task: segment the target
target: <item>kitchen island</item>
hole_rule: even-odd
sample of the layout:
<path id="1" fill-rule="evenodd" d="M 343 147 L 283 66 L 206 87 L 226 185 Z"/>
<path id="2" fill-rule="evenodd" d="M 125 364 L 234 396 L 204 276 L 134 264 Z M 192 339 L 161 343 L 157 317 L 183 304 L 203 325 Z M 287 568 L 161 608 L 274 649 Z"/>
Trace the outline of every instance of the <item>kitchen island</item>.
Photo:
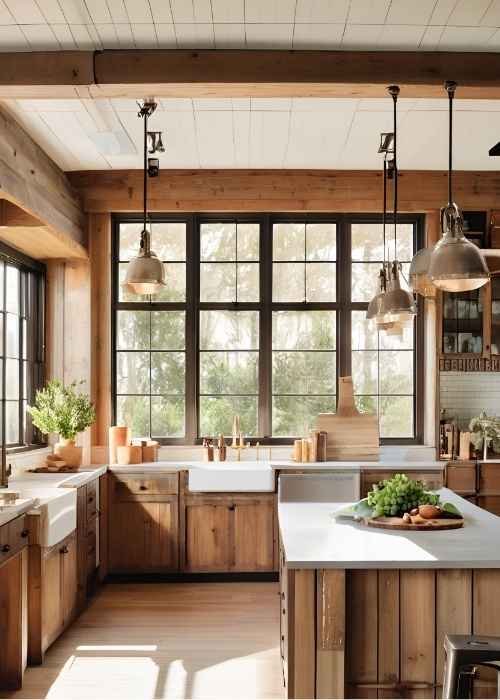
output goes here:
<path id="1" fill-rule="evenodd" d="M 439 697 L 443 674 L 443 640 L 446 633 L 478 634 L 500 636 L 500 518 L 481 509 L 446 489 L 441 489 L 441 500 L 455 503 L 465 517 L 464 528 L 439 533 L 374 530 L 352 521 L 332 519 L 332 514 L 346 503 L 280 502 L 278 508 L 280 537 L 281 625 L 282 658 L 288 698 L 342 698 Z M 475 697 L 496 697 L 496 679 L 487 671 L 481 671 L 481 677 L 475 684 Z"/>

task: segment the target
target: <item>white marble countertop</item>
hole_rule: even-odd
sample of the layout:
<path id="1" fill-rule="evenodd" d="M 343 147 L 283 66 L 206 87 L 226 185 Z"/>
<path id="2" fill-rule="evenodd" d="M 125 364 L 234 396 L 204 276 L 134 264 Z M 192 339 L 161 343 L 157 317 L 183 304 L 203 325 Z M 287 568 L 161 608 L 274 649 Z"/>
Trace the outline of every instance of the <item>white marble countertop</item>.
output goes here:
<path id="1" fill-rule="evenodd" d="M 4 525 L 18 517 L 25 514 L 31 510 L 35 503 L 35 499 L 31 498 L 20 498 L 13 505 L 0 506 L 0 526 Z"/>
<path id="2" fill-rule="evenodd" d="M 76 488 L 85 484 L 105 474 L 108 468 L 107 465 L 91 465 L 87 466 L 82 466 L 77 472 L 34 472 L 27 470 L 22 472 L 18 472 L 10 481 L 34 484 L 39 484 L 42 486 L 49 486 L 53 488 Z"/>
<path id="3" fill-rule="evenodd" d="M 109 470 L 115 472 L 131 473 L 173 471 L 180 471 L 192 469 L 213 470 L 245 470 L 249 469 L 264 470 L 268 469 L 277 470 L 299 469 L 304 470 L 351 470 L 356 471 L 360 469 L 377 471 L 401 469 L 414 471 L 423 470 L 436 470 L 444 468 L 444 462 L 436 461 L 420 461 L 388 460 L 368 462 L 358 461 L 347 462 L 339 461 L 299 463 L 291 460 L 279 459 L 264 459 L 257 461 L 236 461 L 228 460 L 224 462 L 214 461 L 180 460 L 170 461 L 164 460 L 151 463 L 144 463 L 129 465 L 108 465 Z"/>
<path id="4" fill-rule="evenodd" d="M 332 513 L 345 507 L 346 503 L 278 503 L 279 526 L 287 563 L 290 568 L 392 569 L 403 568 L 500 568 L 500 518 L 476 506 L 448 489 L 441 489 L 439 493 L 443 501 L 455 503 L 464 516 L 465 522 L 462 529 L 437 532 L 414 532 L 377 530 L 346 519 L 337 521 L 331 518 Z"/>

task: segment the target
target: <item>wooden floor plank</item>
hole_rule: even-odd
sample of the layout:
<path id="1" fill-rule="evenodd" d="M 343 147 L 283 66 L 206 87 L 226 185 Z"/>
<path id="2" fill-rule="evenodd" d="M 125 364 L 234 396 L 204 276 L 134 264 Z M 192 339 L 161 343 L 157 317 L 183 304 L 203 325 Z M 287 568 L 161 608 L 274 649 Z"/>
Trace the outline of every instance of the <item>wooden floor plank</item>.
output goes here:
<path id="1" fill-rule="evenodd" d="M 43 666 L 27 669 L 23 690 L 4 697 L 19 698 L 49 698 L 53 700 L 81 700 L 91 698 L 146 700 L 160 698 L 284 698 L 280 665 L 278 585 L 274 583 L 132 584 L 114 584 L 104 586 L 75 624 L 48 650 Z"/>

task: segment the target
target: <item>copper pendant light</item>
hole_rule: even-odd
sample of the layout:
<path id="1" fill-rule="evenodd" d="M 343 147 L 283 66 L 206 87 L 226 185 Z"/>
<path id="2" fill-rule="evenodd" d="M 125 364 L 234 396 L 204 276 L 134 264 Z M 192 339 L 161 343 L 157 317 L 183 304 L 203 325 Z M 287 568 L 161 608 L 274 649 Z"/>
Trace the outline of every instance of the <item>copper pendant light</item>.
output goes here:
<path id="1" fill-rule="evenodd" d="M 478 247 L 466 239 L 463 230 L 463 219 L 460 209 L 453 200 L 452 193 L 452 171 L 453 101 L 457 84 L 448 80 L 445 84 L 449 100 L 449 131 L 448 204 L 441 211 L 441 227 L 443 236 L 434 247 L 431 252 L 429 268 L 429 276 L 433 284 L 441 290 L 449 292 L 461 292 L 475 290 L 486 284 L 489 278 L 489 272 L 484 259 Z"/>
<path id="2" fill-rule="evenodd" d="M 139 295 L 155 295 L 165 286 L 164 265 L 150 248 L 151 234 L 147 227 L 148 216 L 147 211 L 148 156 L 148 119 L 156 109 L 156 103 L 152 101 L 146 101 L 138 105 L 140 106 L 138 116 L 144 119 L 144 140 L 143 155 L 144 159 L 143 170 L 143 229 L 141 233 L 140 248 L 138 255 L 129 262 L 124 282 L 122 286 L 130 292 Z M 161 150 L 164 150 L 160 137 Z M 157 168 L 154 173 L 157 174 Z"/>

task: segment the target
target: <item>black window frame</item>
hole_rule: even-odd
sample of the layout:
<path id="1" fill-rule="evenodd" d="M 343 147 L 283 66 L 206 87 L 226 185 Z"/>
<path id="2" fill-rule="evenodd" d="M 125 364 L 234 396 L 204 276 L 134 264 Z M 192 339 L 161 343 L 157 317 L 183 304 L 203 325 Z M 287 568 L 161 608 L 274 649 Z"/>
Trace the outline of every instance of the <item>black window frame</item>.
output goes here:
<path id="1" fill-rule="evenodd" d="M 45 307 L 46 265 L 1 242 L 0 243 L 0 261 L 6 265 L 16 267 L 20 273 L 20 282 L 19 299 L 20 303 L 19 324 L 19 439 L 18 443 L 6 443 L 7 454 L 13 454 L 47 446 L 47 439 L 33 425 L 29 415 L 24 409 L 24 400 L 28 405 L 33 402 L 35 393 L 45 383 Z M 1 433 L 6 436 L 6 371 L 7 315 L 5 307 L 7 276 L 4 272 L 3 292 L 4 306 L 2 310 L 3 338 L 2 355 L 0 359 L 1 367 L 2 394 L 1 403 Z M 23 327 L 24 316 L 28 311 L 29 306 L 30 320 L 26 323 L 29 335 L 26 339 L 29 372 L 28 377 L 29 390 L 24 398 L 23 346 L 25 341 Z"/>
<path id="2" fill-rule="evenodd" d="M 381 214 L 337 213 L 235 213 L 231 212 L 175 214 L 154 212 L 149 216 L 151 222 L 173 223 L 182 222 L 186 223 L 186 302 L 118 302 L 119 267 L 119 227 L 121 223 L 141 223 L 143 217 L 138 213 L 112 213 L 111 297 L 112 313 L 111 383 L 112 397 L 112 422 L 116 423 L 116 318 L 118 310 L 184 310 L 186 314 L 185 339 L 186 368 L 185 405 L 185 436 L 181 438 L 156 438 L 164 445 L 202 444 L 199 432 L 199 310 L 259 310 L 259 381 L 258 418 L 259 436 L 251 438 L 252 443 L 258 440 L 262 444 L 291 444 L 295 438 L 271 437 L 272 403 L 272 312 L 279 310 L 334 310 L 336 314 L 336 383 L 338 396 L 338 376 L 351 375 L 351 311 L 366 310 L 369 302 L 351 302 L 351 223 L 381 223 Z M 273 261 L 272 232 L 274 223 L 331 223 L 336 225 L 337 294 L 335 302 L 321 302 L 285 303 L 272 301 L 272 269 Z M 211 222 L 260 223 L 259 273 L 260 277 L 260 302 L 199 303 L 200 265 L 200 224 Z M 418 312 L 416 321 L 413 370 L 414 374 L 414 436 L 407 438 L 382 438 L 381 444 L 423 444 L 424 364 L 424 330 L 423 305 L 419 297 L 417 302 Z M 425 217 L 421 214 L 400 214 L 397 221 L 414 224 L 414 251 L 423 246 Z M 340 338 L 347 338 L 348 342 L 341 343 Z"/>

